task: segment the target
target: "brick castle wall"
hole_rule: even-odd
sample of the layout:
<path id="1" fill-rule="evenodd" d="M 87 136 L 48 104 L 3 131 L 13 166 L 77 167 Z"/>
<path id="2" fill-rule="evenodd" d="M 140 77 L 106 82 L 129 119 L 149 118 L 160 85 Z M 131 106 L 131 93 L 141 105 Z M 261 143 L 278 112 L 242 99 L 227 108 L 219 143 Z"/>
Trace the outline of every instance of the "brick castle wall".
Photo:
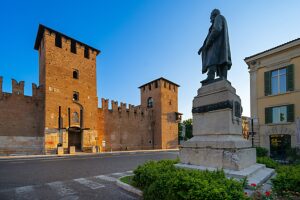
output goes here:
<path id="1" fill-rule="evenodd" d="M 0 154 L 5 155 L 16 153 L 31 154 L 42 153 L 43 141 L 43 136 L 41 122 L 42 117 L 41 112 L 43 107 L 40 93 L 41 89 L 34 84 L 32 84 L 33 96 L 24 96 L 24 81 L 17 82 L 16 80 L 12 79 L 12 93 L 2 92 L 2 82 L 4 78 L 0 77 L 0 108 L 1 112 L 0 119 Z"/>
<path id="2" fill-rule="evenodd" d="M 153 127 L 151 123 L 153 119 L 152 110 L 144 109 L 139 106 L 128 105 L 128 109 L 126 104 L 122 103 L 119 106 L 117 101 L 111 101 L 111 109 L 108 109 L 108 105 L 109 101 L 106 99 L 102 99 L 102 107 L 98 109 L 98 121 L 99 145 L 100 143 L 104 151 L 128 150 L 147 149 L 153 149 Z M 104 146 L 102 141 L 105 141 L 105 148 Z"/>

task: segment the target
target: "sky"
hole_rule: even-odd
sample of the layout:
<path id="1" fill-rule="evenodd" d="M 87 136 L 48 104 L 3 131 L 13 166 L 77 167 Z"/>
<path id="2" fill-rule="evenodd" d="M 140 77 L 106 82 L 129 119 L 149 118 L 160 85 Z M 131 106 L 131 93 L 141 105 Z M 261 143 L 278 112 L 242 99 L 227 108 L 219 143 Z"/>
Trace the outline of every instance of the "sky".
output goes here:
<path id="1" fill-rule="evenodd" d="M 241 98 L 244 116 L 250 116 L 250 84 L 248 70 L 244 58 L 255 54 L 300 37 L 299 13 L 300 1 L 296 0 L 212 0 L 208 1 L 200 0 L 97 0 L 93 1 L 65 0 L 38 1 L 30 0 L 24 1 L 13 0 L 7 1 L 1 0 L 0 13 L 0 76 L 4 77 L 3 92 L 11 92 L 11 78 L 25 81 L 25 95 L 32 95 L 31 83 L 38 83 L 38 52 L 33 49 L 39 23 L 43 24 L 102 51 L 97 58 L 97 91 L 100 107 L 100 98 L 105 98 L 135 105 L 140 105 L 140 92 L 138 87 L 159 77 L 163 77 L 180 85 L 178 110 L 183 114 L 183 119 L 191 118 L 192 101 L 201 85 L 200 81 L 206 78 L 206 74 L 201 74 L 201 58 L 197 53 L 207 35 L 210 24 L 210 13 L 214 8 L 218 8 L 227 21 L 228 27 L 232 61 L 233 65 L 228 73 L 228 79 Z"/>

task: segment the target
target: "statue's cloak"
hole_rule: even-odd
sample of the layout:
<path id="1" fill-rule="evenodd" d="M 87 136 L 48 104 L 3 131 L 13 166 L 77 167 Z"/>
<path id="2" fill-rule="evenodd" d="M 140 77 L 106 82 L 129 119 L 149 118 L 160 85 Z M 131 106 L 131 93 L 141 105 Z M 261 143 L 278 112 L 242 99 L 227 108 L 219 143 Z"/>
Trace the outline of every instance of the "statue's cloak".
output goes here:
<path id="1" fill-rule="evenodd" d="M 206 73 L 210 66 L 217 65 L 226 65 L 228 66 L 228 70 L 230 69 L 232 64 L 231 59 L 231 55 L 229 42 L 228 31 L 227 23 L 225 19 L 222 15 L 217 15 L 215 18 L 213 23 L 209 29 L 209 32 L 204 42 L 203 47 L 207 44 L 211 44 L 208 48 L 203 48 L 202 53 L 202 73 Z"/>

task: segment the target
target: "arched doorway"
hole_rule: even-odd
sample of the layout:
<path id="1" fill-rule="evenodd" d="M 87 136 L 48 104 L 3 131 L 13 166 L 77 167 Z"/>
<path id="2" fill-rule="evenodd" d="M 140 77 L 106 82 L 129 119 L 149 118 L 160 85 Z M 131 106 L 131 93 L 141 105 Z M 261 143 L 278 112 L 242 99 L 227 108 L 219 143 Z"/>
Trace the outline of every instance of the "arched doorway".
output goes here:
<path id="1" fill-rule="evenodd" d="M 270 157 L 275 159 L 284 160 L 286 159 L 286 154 L 287 150 L 291 148 L 291 135 L 283 134 L 273 134 L 275 135 L 270 135 Z"/>
<path id="2" fill-rule="evenodd" d="M 81 151 L 82 132 L 80 128 L 78 127 L 70 127 L 68 130 L 68 144 L 69 148 L 71 146 L 75 146 L 75 147 L 77 151 Z"/>

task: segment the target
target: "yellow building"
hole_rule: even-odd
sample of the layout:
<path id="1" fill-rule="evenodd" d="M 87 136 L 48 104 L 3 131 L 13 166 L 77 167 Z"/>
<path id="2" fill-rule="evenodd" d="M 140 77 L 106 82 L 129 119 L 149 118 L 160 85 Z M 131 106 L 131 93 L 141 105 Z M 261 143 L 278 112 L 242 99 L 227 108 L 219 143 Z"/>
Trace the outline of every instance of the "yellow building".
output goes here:
<path id="1" fill-rule="evenodd" d="M 250 92 L 251 116 L 254 120 L 255 141 L 255 145 L 267 148 L 269 150 L 271 157 L 278 158 L 284 158 L 286 153 L 286 149 L 290 147 L 300 147 L 300 38 L 286 43 L 246 58 L 245 61 L 247 63 L 250 75 Z"/>

